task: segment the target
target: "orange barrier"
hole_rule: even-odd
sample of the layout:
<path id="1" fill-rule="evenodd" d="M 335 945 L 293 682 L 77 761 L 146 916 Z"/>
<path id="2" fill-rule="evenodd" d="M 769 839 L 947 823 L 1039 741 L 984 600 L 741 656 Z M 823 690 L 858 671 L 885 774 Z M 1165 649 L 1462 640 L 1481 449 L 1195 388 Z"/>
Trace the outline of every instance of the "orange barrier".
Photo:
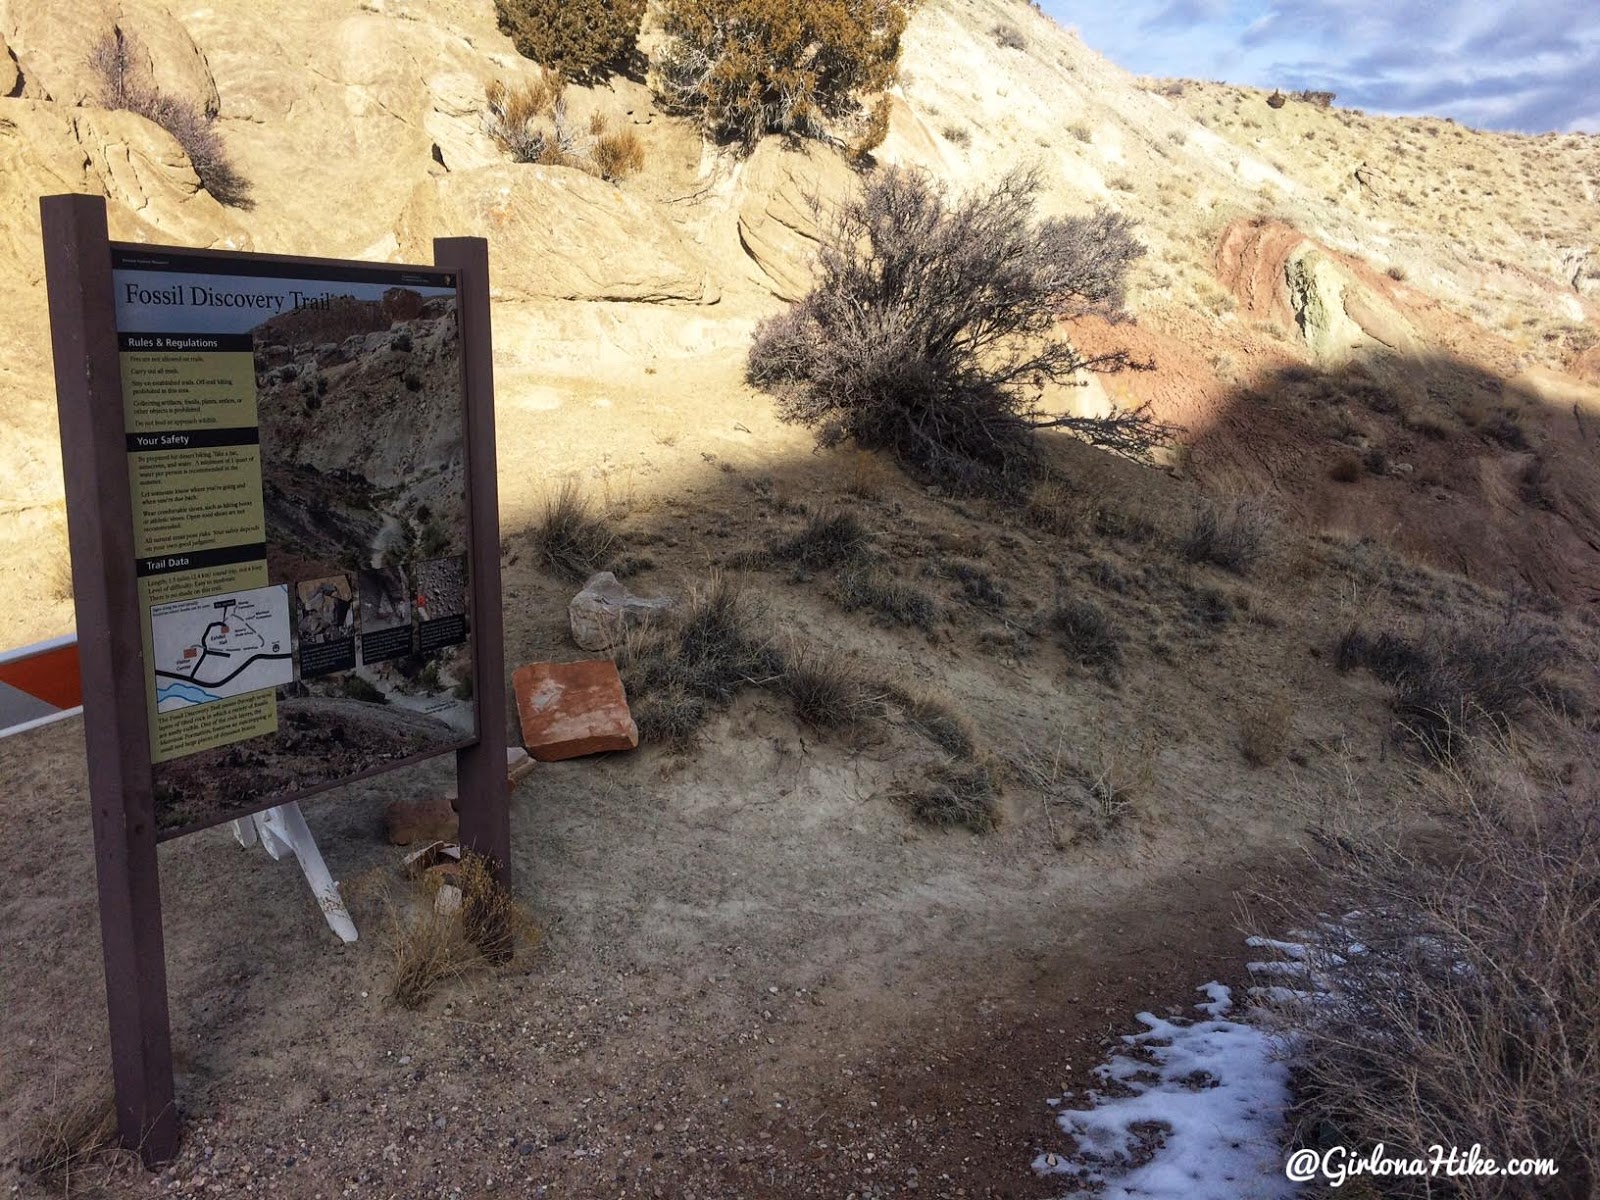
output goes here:
<path id="1" fill-rule="evenodd" d="M 69 636 L 0 653 L 0 737 L 73 715 L 81 710 L 81 684 L 76 636 Z"/>

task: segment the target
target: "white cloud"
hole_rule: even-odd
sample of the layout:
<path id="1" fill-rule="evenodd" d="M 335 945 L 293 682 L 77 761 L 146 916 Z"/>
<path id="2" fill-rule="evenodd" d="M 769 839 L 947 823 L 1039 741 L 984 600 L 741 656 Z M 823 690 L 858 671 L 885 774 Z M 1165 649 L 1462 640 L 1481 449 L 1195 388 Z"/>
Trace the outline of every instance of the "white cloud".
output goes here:
<path id="1" fill-rule="evenodd" d="M 1593 0 L 1516 0 L 1496 5 L 1440 3 L 1436 0 L 1321 0 L 1131 0 L 1126 5 L 1068 8 L 1062 0 L 1046 0 L 1046 10 L 1076 22 L 1086 42 L 1128 69 L 1144 74 L 1216 78 L 1268 87 L 1328 89 L 1337 92 L 1342 103 L 1382 112 L 1450 116 L 1471 124 L 1530 131 L 1592 129 L 1600 109 L 1600 5 Z"/>

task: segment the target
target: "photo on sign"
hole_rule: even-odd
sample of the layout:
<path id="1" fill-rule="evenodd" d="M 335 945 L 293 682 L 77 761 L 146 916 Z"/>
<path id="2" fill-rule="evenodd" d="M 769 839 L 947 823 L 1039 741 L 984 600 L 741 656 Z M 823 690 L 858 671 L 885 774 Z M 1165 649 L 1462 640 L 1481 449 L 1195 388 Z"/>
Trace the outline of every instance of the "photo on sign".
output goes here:
<path id="1" fill-rule="evenodd" d="M 360 611 L 351 577 L 341 574 L 301 582 L 296 585 L 299 618 L 296 633 L 299 652 L 301 678 L 307 679 L 355 668 Z"/>
<path id="2" fill-rule="evenodd" d="M 404 569 L 398 565 L 364 570 L 358 573 L 363 634 L 361 648 L 363 664 L 371 665 L 406 656 L 412 652 L 413 640 L 409 585 Z"/>
<path id="3" fill-rule="evenodd" d="M 467 492 L 460 336 L 453 279 L 355 265 L 355 281 L 295 276 L 292 263 L 250 257 L 197 259 L 176 255 L 114 270 L 126 384 L 161 409 L 146 428 L 184 416 L 206 435 L 183 441 L 184 430 L 162 429 L 161 449 L 144 452 L 151 496 L 168 480 L 196 478 L 204 443 L 247 446 L 228 483 L 243 479 L 259 453 L 259 520 L 254 561 L 198 571 L 168 570 L 150 589 L 150 629 L 160 670 L 156 721 L 186 719 L 198 731 L 156 767 L 157 820 L 164 831 L 200 827 L 398 762 L 464 745 L 477 734 L 468 621 Z M 224 704 L 201 730 L 183 707 Z M 214 353 L 194 340 L 206 333 L 227 335 Z M 198 515 L 208 511 L 215 489 L 190 507 Z M 249 420 L 249 439 L 229 433 Z M 253 643 L 278 646 L 267 658 Z"/>

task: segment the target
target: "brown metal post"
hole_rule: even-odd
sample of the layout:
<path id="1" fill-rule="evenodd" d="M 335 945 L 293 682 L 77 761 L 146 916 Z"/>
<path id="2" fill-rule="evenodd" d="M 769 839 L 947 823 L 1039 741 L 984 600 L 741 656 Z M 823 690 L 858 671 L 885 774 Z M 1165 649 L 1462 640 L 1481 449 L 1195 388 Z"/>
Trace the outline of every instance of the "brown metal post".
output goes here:
<path id="1" fill-rule="evenodd" d="M 504 662 L 493 368 L 487 241 L 481 238 L 444 238 L 434 240 L 434 265 L 456 271 L 461 329 L 467 456 L 473 665 L 479 741 L 457 753 L 461 844 L 492 861 L 498 881 L 509 885 L 511 857 L 509 799 L 506 778 L 507 689 Z"/>
<path id="2" fill-rule="evenodd" d="M 64 195 L 40 199 L 81 666 L 85 731 L 113 1068 L 120 1135 L 149 1167 L 171 1160 L 180 1136 L 174 1095 L 153 794 L 123 406 L 105 202 L 100 196 Z"/>

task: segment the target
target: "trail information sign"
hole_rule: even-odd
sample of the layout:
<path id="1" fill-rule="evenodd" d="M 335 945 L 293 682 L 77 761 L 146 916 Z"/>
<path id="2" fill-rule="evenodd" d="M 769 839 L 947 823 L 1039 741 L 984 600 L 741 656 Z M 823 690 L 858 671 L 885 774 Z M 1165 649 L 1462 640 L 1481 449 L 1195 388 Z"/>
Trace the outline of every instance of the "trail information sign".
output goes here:
<path id="1" fill-rule="evenodd" d="M 433 266 L 401 266 L 110 243 L 103 199 L 66 195 L 41 201 L 65 473 L 114 1066 L 122 1137 L 151 1163 L 166 1160 L 177 1146 L 155 843 L 446 752 L 457 753 L 462 842 L 507 869 L 509 837 L 487 253 L 482 239 L 441 239 Z"/>
<path id="2" fill-rule="evenodd" d="M 322 265 L 253 256 L 203 256 L 153 248 L 112 247 L 111 259 L 157 818 L 162 835 L 248 812 L 262 798 L 305 793 L 393 762 L 459 747 L 476 735 L 469 611 L 467 492 L 457 281 L 452 271 L 356 264 Z"/>

